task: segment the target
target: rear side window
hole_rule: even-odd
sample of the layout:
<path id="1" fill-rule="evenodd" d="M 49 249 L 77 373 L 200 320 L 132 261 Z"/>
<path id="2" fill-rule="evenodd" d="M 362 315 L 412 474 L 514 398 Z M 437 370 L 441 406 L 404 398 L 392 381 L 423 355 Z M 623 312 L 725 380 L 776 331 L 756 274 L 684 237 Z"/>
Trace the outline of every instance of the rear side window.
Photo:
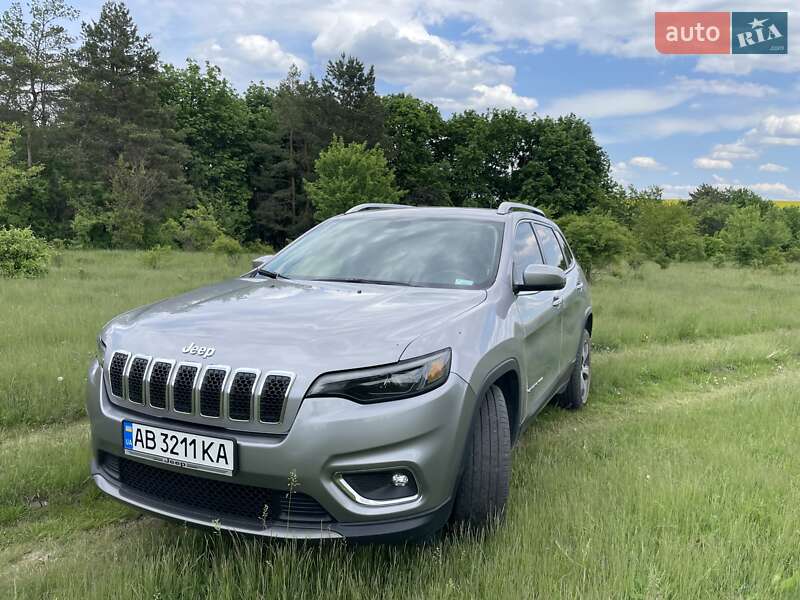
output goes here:
<path id="1" fill-rule="evenodd" d="M 522 281 L 522 275 L 526 267 L 532 264 L 544 264 L 543 257 L 532 228 L 529 222 L 522 222 L 517 226 L 514 243 L 514 281 Z"/>
<path id="2" fill-rule="evenodd" d="M 553 229 L 549 227 L 536 223 L 534 227 L 544 258 L 546 264 L 558 267 L 562 269 L 566 269 L 568 265 L 560 244 Z"/>
<path id="3" fill-rule="evenodd" d="M 556 234 L 561 246 L 567 265 L 569 266 L 573 263 L 574 257 L 563 235 L 559 231 L 555 231 Z"/>

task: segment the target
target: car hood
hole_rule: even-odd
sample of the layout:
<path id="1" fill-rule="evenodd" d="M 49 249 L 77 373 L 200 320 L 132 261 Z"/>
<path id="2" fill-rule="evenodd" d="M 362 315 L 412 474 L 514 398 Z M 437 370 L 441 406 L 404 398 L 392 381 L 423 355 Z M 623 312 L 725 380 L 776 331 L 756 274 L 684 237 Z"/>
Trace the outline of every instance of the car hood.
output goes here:
<path id="1" fill-rule="evenodd" d="M 488 294 L 483 290 L 460 290 L 323 282 L 306 282 L 249 278 L 240 278 L 200 289 L 126 313 L 109 323 L 103 334 L 110 352 L 120 348 L 136 354 L 224 365 L 303 373 L 303 378 L 324 372 L 397 362 L 407 345 L 430 329 L 483 302 Z M 215 348 L 214 355 L 205 359 L 181 352 L 190 344 Z"/>

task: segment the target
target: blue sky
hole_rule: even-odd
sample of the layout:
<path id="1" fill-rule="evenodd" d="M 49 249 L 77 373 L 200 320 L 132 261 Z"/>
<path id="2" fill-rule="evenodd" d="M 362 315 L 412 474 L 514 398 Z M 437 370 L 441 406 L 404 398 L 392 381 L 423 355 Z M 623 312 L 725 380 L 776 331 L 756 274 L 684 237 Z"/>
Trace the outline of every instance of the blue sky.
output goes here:
<path id="1" fill-rule="evenodd" d="M 131 0 L 128 4 L 141 31 L 150 33 L 163 61 L 181 65 L 188 57 L 215 62 L 238 88 L 244 89 L 250 80 L 278 81 L 293 62 L 306 72 L 321 73 L 328 59 L 346 51 L 375 66 L 381 92 L 406 91 L 437 104 L 445 115 L 468 108 L 513 107 L 528 113 L 556 115 L 574 112 L 590 121 L 598 139 L 611 156 L 615 177 L 623 184 L 662 186 L 665 197 L 684 197 L 699 183 L 746 186 L 770 198 L 800 200 L 800 46 L 796 52 L 792 41 L 800 30 L 800 7 L 793 13 L 790 3 L 683 0 L 679 3 L 626 0 L 574 0 L 570 2 L 439 0 L 313 2 L 308 0 Z M 790 12 L 788 55 L 661 56 L 655 50 L 653 38 L 654 11 L 757 11 L 762 10 Z M 77 2 L 83 20 L 96 18 L 101 3 L 94 0 Z"/>

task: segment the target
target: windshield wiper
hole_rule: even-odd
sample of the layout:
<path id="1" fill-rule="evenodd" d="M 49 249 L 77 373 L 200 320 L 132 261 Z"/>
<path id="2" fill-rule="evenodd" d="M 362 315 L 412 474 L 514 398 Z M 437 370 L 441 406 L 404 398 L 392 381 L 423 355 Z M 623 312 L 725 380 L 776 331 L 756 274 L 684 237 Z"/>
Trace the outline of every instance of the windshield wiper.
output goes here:
<path id="1" fill-rule="evenodd" d="M 257 274 L 268 277 L 272 279 L 278 279 L 278 278 L 282 279 L 289 280 L 290 278 L 284 275 L 262 268 L 258 268 L 256 272 Z"/>
<path id="2" fill-rule="evenodd" d="M 352 283 L 361 284 L 393 285 L 411 287 L 419 287 L 421 286 L 406 282 L 402 282 L 381 280 L 377 280 L 361 278 L 314 278 L 313 281 L 334 282 Z"/>

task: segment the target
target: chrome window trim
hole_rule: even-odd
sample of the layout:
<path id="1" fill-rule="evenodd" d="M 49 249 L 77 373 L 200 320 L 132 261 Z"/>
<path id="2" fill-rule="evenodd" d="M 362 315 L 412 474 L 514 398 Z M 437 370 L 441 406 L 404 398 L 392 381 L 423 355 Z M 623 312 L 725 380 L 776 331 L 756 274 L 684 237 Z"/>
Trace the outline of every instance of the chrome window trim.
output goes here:
<path id="1" fill-rule="evenodd" d="M 168 385 L 168 404 L 170 411 L 182 415 L 187 415 L 196 416 L 198 393 L 198 378 L 202 369 L 202 364 L 194 362 L 187 362 L 181 361 L 176 363 L 175 367 L 170 377 Z M 195 376 L 191 387 L 192 391 L 191 401 L 192 405 L 190 412 L 186 412 L 175 409 L 174 404 L 174 385 L 177 374 L 182 366 L 196 367 Z"/>
<path id="2" fill-rule="evenodd" d="M 153 358 L 146 372 L 145 379 L 145 406 L 152 408 L 156 410 L 165 411 L 169 410 L 169 403 L 170 381 L 175 368 L 176 361 L 173 359 L 159 358 Z M 156 363 L 165 363 L 170 365 L 170 369 L 165 386 L 165 407 L 154 407 L 150 402 L 150 386 L 152 371 Z"/>
<path id="3" fill-rule="evenodd" d="M 256 422 L 264 424 L 273 424 L 282 423 L 284 418 L 288 397 L 296 377 L 293 372 L 273 370 L 265 372 L 258 386 L 258 391 L 256 395 L 256 402 L 258 410 L 258 414 L 256 416 Z M 267 379 L 270 375 L 283 376 L 289 377 L 289 381 L 283 398 L 283 402 L 278 420 L 274 422 L 270 421 L 264 421 L 261 419 L 260 400 L 263 389 Z"/>
<path id="4" fill-rule="evenodd" d="M 204 365 L 195 383 L 197 388 L 196 392 L 197 402 L 197 415 L 203 418 L 212 419 L 222 419 L 225 415 L 223 404 L 225 395 L 224 392 L 227 385 L 231 369 L 229 366 L 221 365 Z M 218 416 L 208 415 L 202 414 L 201 395 L 202 388 L 208 370 L 220 370 L 225 372 L 219 394 L 219 401 L 220 403 Z"/>
<path id="5" fill-rule="evenodd" d="M 258 406 L 257 400 L 261 396 L 256 394 L 256 390 L 259 389 L 259 380 L 261 376 L 261 370 L 250 368 L 238 368 L 233 371 L 231 376 L 224 389 L 223 398 L 226 419 L 235 422 L 253 422 L 256 413 L 255 411 Z M 256 375 L 250 393 L 250 419 L 237 419 L 230 416 L 230 389 L 238 373 L 250 373 Z"/>

